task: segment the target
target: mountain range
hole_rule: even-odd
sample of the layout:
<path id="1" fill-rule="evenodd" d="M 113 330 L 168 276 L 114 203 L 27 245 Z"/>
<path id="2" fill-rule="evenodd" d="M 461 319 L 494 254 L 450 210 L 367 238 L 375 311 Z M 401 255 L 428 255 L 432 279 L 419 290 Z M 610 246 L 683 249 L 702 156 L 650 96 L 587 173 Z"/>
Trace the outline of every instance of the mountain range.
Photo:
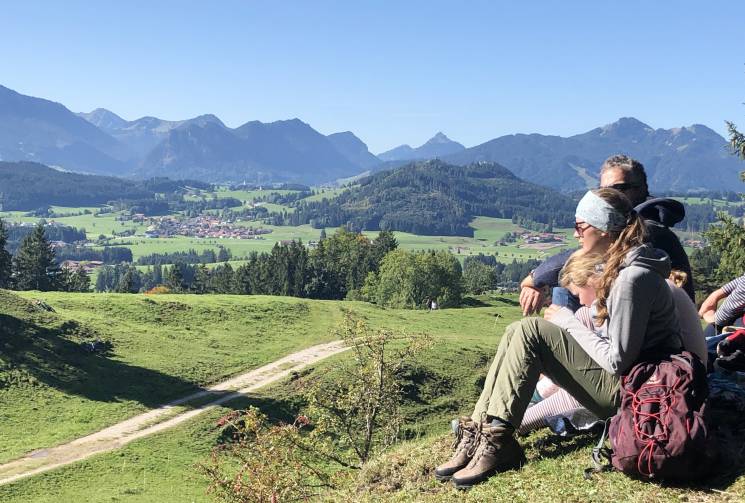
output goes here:
<path id="1" fill-rule="evenodd" d="M 448 162 L 462 164 L 480 161 L 496 162 L 506 166 L 522 179 L 566 191 L 576 190 L 596 185 L 600 166 L 607 157 L 616 153 L 625 153 L 641 161 L 645 166 L 649 184 L 653 191 L 687 191 L 701 189 L 715 189 L 738 190 L 741 185 L 739 174 L 745 165 L 730 153 L 726 139 L 702 124 L 670 129 L 655 129 L 634 118 L 622 118 L 613 123 L 581 134 L 568 137 L 551 136 L 536 134 L 520 134 L 503 136 L 444 158 Z"/>
<path id="2" fill-rule="evenodd" d="M 534 134 L 506 135 L 469 148 L 439 133 L 418 148 L 403 145 L 375 156 L 359 138 L 349 131 L 323 135 L 298 118 L 267 123 L 251 121 L 232 129 L 212 114 L 181 121 L 168 121 L 151 116 L 129 121 L 103 108 L 77 114 L 56 102 L 23 95 L 0 85 L 0 160 L 40 162 L 57 168 L 77 172 L 145 178 L 159 176 L 177 179 L 189 178 L 212 182 L 295 182 L 317 184 L 402 165 L 411 161 L 438 158 L 451 164 L 464 165 L 482 161 L 497 162 L 523 179 L 567 192 L 596 185 L 599 166 L 606 157 L 616 153 L 628 153 L 645 164 L 652 189 L 658 191 L 687 191 L 699 189 L 722 189 L 737 190 L 743 165 L 728 152 L 726 139 L 704 125 L 669 129 L 655 129 L 633 118 L 623 118 L 611 124 L 569 137 Z"/>

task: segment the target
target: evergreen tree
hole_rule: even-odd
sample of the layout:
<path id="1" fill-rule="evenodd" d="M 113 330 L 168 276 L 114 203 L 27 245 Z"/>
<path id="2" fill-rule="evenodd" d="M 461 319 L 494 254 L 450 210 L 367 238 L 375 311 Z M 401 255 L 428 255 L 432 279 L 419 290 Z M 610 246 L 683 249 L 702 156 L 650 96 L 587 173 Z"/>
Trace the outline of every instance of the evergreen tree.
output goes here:
<path id="1" fill-rule="evenodd" d="M 196 269 L 194 282 L 192 286 L 193 291 L 198 294 L 204 294 L 210 292 L 210 274 L 205 264 L 200 264 Z"/>
<path id="2" fill-rule="evenodd" d="M 154 284 L 154 286 L 159 286 L 157 285 L 163 284 L 163 276 L 162 267 L 159 263 L 154 265 L 153 270 L 153 275 L 152 280 Z"/>
<path id="3" fill-rule="evenodd" d="M 60 275 L 60 287 L 63 291 L 72 292 L 88 292 L 90 289 L 90 278 L 86 272 L 82 267 L 76 269 L 62 268 Z"/>
<path id="4" fill-rule="evenodd" d="M 20 290 L 38 290 L 45 291 L 54 290 L 56 286 L 56 279 L 55 275 L 56 267 L 54 251 L 46 237 L 43 225 L 39 223 L 31 234 L 27 235 L 23 240 L 14 259 L 13 264 L 16 286 Z"/>
<path id="5" fill-rule="evenodd" d="M 182 292 L 184 288 L 183 276 L 180 268 L 178 264 L 174 264 L 167 271 L 165 275 L 165 286 L 171 291 L 175 293 Z"/>
<path id="6" fill-rule="evenodd" d="M 234 292 L 234 272 L 229 263 L 215 267 L 211 274 L 211 290 L 220 294 L 230 294 Z"/>
<path id="7" fill-rule="evenodd" d="M 231 256 L 229 252 L 224 247 L 220 246 L 219 249 L 217 256 L 217 261 L 220 262 L 226 262 L 230 260 Z"/>
<path id="8" fill-rule="evenodd" d="M 2 219 L 0 219 L 0 288 L 10 288 L 12 261 L 12 257 L 6 249 L 8 238 L 8 232 Z"/>
<path id="9" fill-rule="evenodd" d="M 103 292 L 110 291 L 113 286 L 113 267 L 109 266 L 105 266 L 100 268 L 96 281 L 95 290 L 98 292 Z"/>
<path id="10" fill-rule="evenodd" d="M 121 293 L 134 293 L 138 290 L 135 289 L 135 283 L 134 272 L 129 268 L 120 278 L 116 288 L 116 292 Z"/>

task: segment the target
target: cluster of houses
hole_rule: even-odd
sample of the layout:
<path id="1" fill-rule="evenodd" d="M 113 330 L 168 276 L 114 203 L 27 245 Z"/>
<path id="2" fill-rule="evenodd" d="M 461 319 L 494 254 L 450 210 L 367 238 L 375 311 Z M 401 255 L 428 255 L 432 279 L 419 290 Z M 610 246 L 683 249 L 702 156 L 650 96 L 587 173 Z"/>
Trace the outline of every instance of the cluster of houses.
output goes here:
<path id="1" fill-rule="evenodd" d="M 686 239 L 682 242 L 684 246 L 696 249 L 704 248 L 706 245 L 706 241 L 702 239 Z"/>
<path id="2" fill-rule="evenodd" d="M 60 265 L 61 268 L 76 271 L 82 268 L 86 273 L 91 274 L 95 269 L 104 266 L 103 262 L 99 261 L 88 261 L 68 260 L 64 260 Z"/>
<path id="3" fill-rule="evenodd" d="M 144 233 L 145 237 L 156 238 L 162 237 L 181 236 L 204 238 L 233 239 L 263 239 L 262 235 L 272 233 L 271 229 L 237 226 L 225 221 L 218 216 L 210 215 L 202 215 L 197 217 L 184 219 L 171 216 L 154 217 L 150 219 L 151 224 Z"/>
<path id="4" fill-rule="evenodd" d="M 520 235 L 520 238 L 523 240 L 525 244 L 548 243 L 563 243 L 564 239 L 562 235 L 553 233 L 546 232 L 540 233 L 533 233 L 527 232 Z"/>

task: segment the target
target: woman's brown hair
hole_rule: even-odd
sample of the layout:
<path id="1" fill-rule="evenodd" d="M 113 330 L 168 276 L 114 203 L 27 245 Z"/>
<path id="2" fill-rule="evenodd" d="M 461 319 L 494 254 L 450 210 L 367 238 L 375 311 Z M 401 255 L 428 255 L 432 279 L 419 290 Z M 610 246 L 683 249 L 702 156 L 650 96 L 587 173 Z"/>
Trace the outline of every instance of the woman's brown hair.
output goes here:
<path id="1" fill-rule="evenodd" d="M 621 229 L 609 231 L 612 243 L 605 256 L 605 267 L 597 293 L 597 314 L 596 319 L 599 325 L 608 319 L 607 300 L 613 283 L 618 276 L 620 267 L 629 251 L 643 244 L 646 236 L 646 229 L 643 219 L 635 212 L 631 203 L 627 197 L 617 190 L 608 188 L 594 190 L 593 192 L 616 210 L 626 217 L 626 226 Z"/>

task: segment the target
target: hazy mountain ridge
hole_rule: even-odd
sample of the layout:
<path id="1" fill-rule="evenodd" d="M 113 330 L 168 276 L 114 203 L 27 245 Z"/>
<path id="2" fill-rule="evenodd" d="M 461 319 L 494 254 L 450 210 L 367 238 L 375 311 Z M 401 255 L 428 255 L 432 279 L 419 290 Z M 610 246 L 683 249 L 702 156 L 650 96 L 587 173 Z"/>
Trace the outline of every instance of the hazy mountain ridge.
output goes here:
<path id="1" fill-rule="evenodd" d="M 127 148 L 111 136 L 58 103 L 40 98 L 25 96 L 0 85 L 0 160 L 29 161 L 41 162 L 81 172 L 120 173 L 127 170 Z"/>
<path id="2" fill-rule="evenodd" d="M 246 180 L 254 182 L 285 181 L 308 183 L 319 183 L 356 174 L 363 170 L 339 152 L 328 138 L 298 119 L 265 123 L 251 121 L 233 130 L 213 121 L 203 124 L 191 123 L 172 129 L 163 141 L 151 151 L 136 172 L 142 176 L 165 176 L 183 178 L 195 178 L 212 182 Z"/>
<path id="3" fill-rule="evenodd" d="M 411 160 L 439 158 L 460 166 L 481 161 L 495 162 L 507 167 L 523 179 L 565 191 L 572 191 L 596 184 L 599 167 L 605 158 L 616 153 L 628 153 L 645 163 L 652 190 L 736 189 L 743 164 L 728 153 L 726 140 L 708 127 L 700 125 L 669 129 L 655 129 L 633 118 L 623 118 L 611 124 L 569 137 L 534 134 L 506 135 L 467 149 L 440 132 L 420 147 L 401 146 L 376 156 L 350 131 L 325 136 L 298 119 L 266 123 L 250 121 L 235 129 L 229 128 L 213 115 L 208 114 L 185 120 L 170 121 L 148 116 L 129 121 L 108 110 L 100 108 L 89 113 L 75 114 L 59 103 L 22 95 L 0 85 L 0 160 L 38 162 L 77 172 L 123 176 L 191 178 L 214 182 L 239 181 L 265 182 L 282 181 L 312 184 L 353 177 L 365 172 L 393 168 Z"/>
<path id="4" fill-rule="evenodd" d="M 446 161 L 463 164 L 479 161 L 497 162 L 506 166 L 523 179 L 566 191 L 584 188 L 591 179 L 596 179 L 603 160 L 616 153 L 625 153 L 640 160 L 645 166 L 652 190 L 736 189 L 739 185 L 739 173 L 743 168 L 742 163 L 728 152 L 726 140 L 708 127 L 701 125 L 669 129 L 655 129 L 634 118 L 622 118 L 615 122 L 578 135 L 566 137 L 531 134 L 506 135 L 446 157 Z"/>

